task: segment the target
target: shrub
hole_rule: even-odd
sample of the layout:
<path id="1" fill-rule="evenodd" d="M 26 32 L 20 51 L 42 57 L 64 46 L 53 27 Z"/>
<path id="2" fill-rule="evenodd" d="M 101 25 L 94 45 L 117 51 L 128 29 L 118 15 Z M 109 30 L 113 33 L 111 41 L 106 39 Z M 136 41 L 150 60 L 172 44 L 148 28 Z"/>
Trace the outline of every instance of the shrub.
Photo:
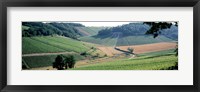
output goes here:
<path id="1" fill-rule="evenodd" d="M 62 55 L 58 55 L 55 60 L 55 62 L 53 62 L 53 68 L 57 68 L 59 70 L 63 70 L 65 68 L 63 68 L 65 64 L 64 65 L 64 60 Z"/>
<path id="2" fill-rule="evenodd" d="M 65 60 L 65 69 L 70 68 L 74 68 L 76 62 L 74 56 L 72 55 L 68 55 L 70 56 L 66 56 L 64 62 Z"/>

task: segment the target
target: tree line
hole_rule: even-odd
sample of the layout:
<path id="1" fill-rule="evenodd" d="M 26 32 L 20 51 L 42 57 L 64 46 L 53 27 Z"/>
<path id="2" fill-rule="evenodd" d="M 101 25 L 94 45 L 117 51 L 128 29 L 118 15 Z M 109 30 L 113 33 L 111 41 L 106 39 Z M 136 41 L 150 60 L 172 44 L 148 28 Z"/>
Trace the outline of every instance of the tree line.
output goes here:
<path id="1" fill-rule="evenodd" d="M 77 39 L 77 37 L 81 36 L 81 35 L 76 28 L 77 27 L 84 27 L 84 25 L 76 23 L 60 23 L 54 22 L 50 23 L 34 22 L 22 22 L 22 37 L 26 37 L 39 36 L 43 36 L 58 35 L 69 37 L 75 39 Z"/>
<path id="2" fill-rule="evenodd" d="M 174 40 L 178 40 L 178 29 L 177 25 L 173 25 L 169 23 L 165 22 L 157 22 L 159 23 L 153 22 L 142 22 L 144 23 L 140 22 L 142 23 L 133 23 L 125 24 L 120 26 L 108 28 L 102 30 L 98 32 L 97 36 L 95 37 L 101 37 L 106 35 L 111 34 L 115 32 L 119 32 L 123 34 L 123 36 L 132 36 L 137 35 L 135 36 L 141 35 L 154 34 L 154 36 L 160 34 L 160 35 L 164 35 L 166 37 Z"/>

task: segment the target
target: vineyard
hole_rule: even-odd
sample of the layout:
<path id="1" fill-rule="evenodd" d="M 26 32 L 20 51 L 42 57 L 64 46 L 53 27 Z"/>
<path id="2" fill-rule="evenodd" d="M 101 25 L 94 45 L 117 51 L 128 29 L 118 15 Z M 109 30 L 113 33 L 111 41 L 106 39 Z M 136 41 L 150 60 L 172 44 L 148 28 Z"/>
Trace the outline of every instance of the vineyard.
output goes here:
<path id="1" fill-rule="evenodd" d="M 102 27 L 84 26 L 83 24 L 73 23 L 57 23 L 27 22 L 23 22 L 22 25 L 22 69 L 29 70 L 56 70 L 54 69 L 63 70 L 63 69 L 70 70 L 178 70 L 178 57 L 176 56 L 178 53 L 178 46 L 177 42 L 178 36 L 177 26 L 174 25 L 170 28 L 159 33 L 153 32 L 153 34 L 146 33 L 150 26 L 146 24 L 142 23 L 131 23 L 119 26 L 113 27 Z M 172 24 L 168 24 L 167 27 L 161 26 L 157 26 L 166 28 Z M 171 32 L 171 34 L 168 33 Z"/>

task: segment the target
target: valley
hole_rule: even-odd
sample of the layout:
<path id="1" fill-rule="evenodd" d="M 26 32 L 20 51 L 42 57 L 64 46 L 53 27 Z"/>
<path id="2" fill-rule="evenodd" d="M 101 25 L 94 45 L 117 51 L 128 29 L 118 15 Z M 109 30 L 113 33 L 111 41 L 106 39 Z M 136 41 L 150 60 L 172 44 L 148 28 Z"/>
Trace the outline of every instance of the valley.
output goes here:
<path id="1" fill-rule="evenodd" d="M 56 68 L 53 68 L 52 65 L 58 55 L 62 55 L 63 57 L 72 56 L 74 57 L 74 61 L 76 61 L 74 67 L 66 70 L 169 70 L 174 69 L 178 59 L 175 55 L 176 54 L 175 50 L 177 46 L 177 36 L 172 36 L 164 33 L 155 38 L 151 35 L 146 35 L 145 32 L 149 27 L 147 25 L 139 23 L 132 23 L 116 27 L 86 27 L 82 24 L 64 23 L 51 23 L 47 24 L 43 23 L 25 23 L 22 27 L 23 34 L 22 41 L 22 66 L 23 70 L 56 70 Z M 174 26 L 172 30 L 175 30 Z M 42 33 L 47 35 L 41 35 Z M 172 34 L 176 34 L 175 32 Z M 46 31 L 44 30 L 49 29 Z M 72 31 L 65 31 L 70 30 Z M 35 33 L 31 32 L 34 31 Z"/>

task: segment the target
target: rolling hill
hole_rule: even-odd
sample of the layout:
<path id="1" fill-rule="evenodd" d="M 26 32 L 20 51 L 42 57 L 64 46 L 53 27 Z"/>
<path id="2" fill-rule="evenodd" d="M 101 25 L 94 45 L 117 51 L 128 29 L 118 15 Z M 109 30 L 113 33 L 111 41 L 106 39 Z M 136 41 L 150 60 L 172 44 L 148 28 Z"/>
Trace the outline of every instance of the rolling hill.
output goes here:
<path id="1" fill-rule="evenodd" d="M 44 53 L 59 52 L 63 52 L 67 51 L 72 52 L 81 52 L 88 51 L 92 46 L 91 44 L 87 44 L 70 38 L 59 36 L 52 36 L 54 37 L 48 36 L 42 36 L 40 37 L 23 37 L 22 40 L 22 50 L 23 48 L 22 52 L 23 54 L 34 53 Z"/>
<path id="2" fill-rule="evenodd" d="M 104 57 L 105 54 L 101 51 L 100 50 L 95 48 L 96 45 L 94 44 L 84 42 L 72 39 L 67 37 L 59 36 L 44 36 L 38 37 L 38 36 L 36 37 L 23 37 L 22 40 L 22 55 L 23 65 L 25 65 L 25 68 L 31 68 L 40 67 L 51 66 L 55 59 L 55 57 L 61 53 L 63 54 L 61 55 L 71 55 L 75 56 L 75 60 L 81 60 L 87 58 L 91 58 L 91 59 L 99 57 L 98 58 Z M 84 52 L 86 52 L 87 55 L 82 55 L 80 54 Z"/>
<path id="3" fill-rule="evenodd" d="M 109 36 L 100 38 L 98 37 L 93 36 L 85 37 L 81 37 L 79 38 L 80 40 L 88 42 L 102 45 L 109 46 L 115 46 L 116 43 L 116 46 L 124 46 L 135 45 L 148 44 L 153 43 L 166 42 L 175 41 L 164 36 L 159 36 L 156 38 L 151 37 L 153 36 L 148 35 L 132 36 L 120 37 L 120 35 L 118 39 L 116 36 L 112 36 L 112 34 L 109 38 Z"/>
<path id="4" fill-rule="evenodd" d="M 125 24 L 120 26 L 114 27 L 103 29 L 97 33 L 99 34 L 96 35 L 96 37 L 101 38 L 105 38 L 107 34 L 108 35 L 111 34 L 118 33 L 123 35 L 123 37 L 130 36 L 138 36 L 147 34 L 147 31 L 150 30 L 150 26 L 142 23 L 128 23 L 130 24 Z M 178 40 L 178 27 L 177 27 L 174 25 L 173 24 L 170 28 L 160 30 L 162 29 L 160 29 L 159 37 L 160 36 L 164 36 L 171 39 L 176 40 Z"/>

